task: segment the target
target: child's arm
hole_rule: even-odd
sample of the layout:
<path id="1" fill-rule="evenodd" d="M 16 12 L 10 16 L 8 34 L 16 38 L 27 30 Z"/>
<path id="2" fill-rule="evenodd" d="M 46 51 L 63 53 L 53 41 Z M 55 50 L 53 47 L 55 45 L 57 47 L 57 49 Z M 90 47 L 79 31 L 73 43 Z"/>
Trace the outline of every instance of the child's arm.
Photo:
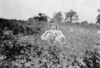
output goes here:
<path id="1" fill-rule="evenodd" d="M 41 37 L 42 40 L 46 40 L 46 36 L 48 33 L 48 31 L 47 31 L 43 33 Z"/>

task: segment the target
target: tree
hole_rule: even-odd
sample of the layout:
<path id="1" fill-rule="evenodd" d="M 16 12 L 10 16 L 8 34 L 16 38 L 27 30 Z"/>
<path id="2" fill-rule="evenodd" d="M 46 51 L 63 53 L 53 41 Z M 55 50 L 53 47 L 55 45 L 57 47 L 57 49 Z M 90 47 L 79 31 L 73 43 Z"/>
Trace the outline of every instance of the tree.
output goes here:
<path id="1" fill-rule="evenodd" d="M 38 21 L 47 21 L 47 19 L 48 19 L 46 15 L 42 13 L 39 13 L 38 16 L 34 16 L 34 19 Z"/>
<path id="2" fill-rule="evenodd" d="M 61 23 L 63 19 L 62 14 L 61 12 L 57 12 L 53 17 L 53 19 L 54 19 L 58 22 L 60 23 L 60 21 Z"/>
<path id="3" fill-rule="evenodd" d="M 98 9 L 99 14 L 98 15 L 96 19 L 97 19 L 97 22 L 95 23 L 100 24 L 100 9 Z"/>
<path id="4" fill-rule="evenodd" d="M 72 10 L 70 10 L 70 11 L 66 13 L 66 18 L 64 19 L 70 22 L 77 21 L 78 19 L 78 17 L 77 12 L 76 12 Z"/>

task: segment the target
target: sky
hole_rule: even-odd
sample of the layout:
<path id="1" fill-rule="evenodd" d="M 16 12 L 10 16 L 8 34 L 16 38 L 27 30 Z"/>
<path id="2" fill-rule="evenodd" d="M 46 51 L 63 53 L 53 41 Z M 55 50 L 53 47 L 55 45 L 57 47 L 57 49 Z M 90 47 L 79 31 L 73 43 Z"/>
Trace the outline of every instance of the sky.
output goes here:
<path id="1" fill-rule="evenodd" d="M 83 21 L 87 20 L 89 22 L 94 22 L 96 21 L 96 17 L 98 14 L 97 10 L 100 9 L 100 0 L 0 0 L 0 17 L 10 19 L 16 19 L 27 20 L 27 19 L 36 15 L 41 12 L 44 13 L 50 17 L 52 17 L 55 12 L 57 12 L 61 11 L 63 14 L 64 16 L 64 13 L 70 11 L 68 10 L 72 9 L 77 12 L 77 13 L 79 17 L 79 21 Z"/>

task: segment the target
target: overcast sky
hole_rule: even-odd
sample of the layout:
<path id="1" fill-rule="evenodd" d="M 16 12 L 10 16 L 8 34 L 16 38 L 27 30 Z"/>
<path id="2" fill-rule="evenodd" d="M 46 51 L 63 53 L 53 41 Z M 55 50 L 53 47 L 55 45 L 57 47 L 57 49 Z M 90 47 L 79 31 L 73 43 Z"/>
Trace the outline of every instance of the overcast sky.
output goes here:
<path id="1" fill-rule="evenodd" d="M 0 17 L 4 18 L 13 19 L 20 19 L 24 20 L 23 19 L 25 20 L 29 18 L 29 17 L 33 17 L 33 16 L 38 14 L 40 12 L 46 13 L 48 16 L 52 17 L 55 11 L 56 12 L 60 11 L 64 12 L 62 13 L 67 12 L 71 9 L 75 10 L 78 14 L 79 16 L 80 21 L 88 20 L 90 22 L 95 22 L 96 20 L 97 13 L 97 9 L 99 9 L 100 7 L 100 0 L 0 0 Z"/>

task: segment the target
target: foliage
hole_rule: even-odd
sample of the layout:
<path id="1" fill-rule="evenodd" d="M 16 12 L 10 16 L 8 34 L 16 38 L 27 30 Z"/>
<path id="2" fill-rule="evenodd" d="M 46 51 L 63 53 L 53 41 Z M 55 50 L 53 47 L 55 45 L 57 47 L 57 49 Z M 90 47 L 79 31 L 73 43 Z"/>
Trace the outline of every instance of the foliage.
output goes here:
<path id="1" fill-rule="evenodd" d="M 29 18 L 27 22 L 27 27 L 31 29 L 33 31 L 33 35 L 34 33 L 39 34 L 43 33 L 46 27 L 47 23 L 47 21 L 37 21 L 33 19 L 35 18 Z"/>
<path id="2" fill-rule="evenodd" d="M 77 12 L 76 12 L 72 10 L 70 10 L 70 11 L 66 13 L 66 18 L 64 19 L 70 22 L 72 22 L 78 20 L 78 17 Z"/>
<path id="3" fill-rule="evenodd" d="M 88 24 L 88 22 L 87 21 L 83 21 L 80 23 L 84 24 Z"/>
<path id="4" fill-rule="evenodd" d="M 53 19 L 57 21 L 59 23 L 61 23 L 63 19 L 62 14 L 61 12 L 57 12 L 53 17 Z"/>
<path id="5" fill-rule="evenodd" d="M 47 19 L 48 19 L 46 15 L 42 13 L 39 13 L 38 16 L 34 16 L 34 19 L 37 21 L 47 21 Z"/>
<path id="6" fill-rule="evenodd" d="M 86 65 L 87 68 L 99 68 L 100 66 L 100 55 L 96 50 L 92 51 L 88 51 L 88 49 L 86 52 L 83 60 Z"/>
<path id="7" fill-rule="evenodd" d="M 100 15 L 98 14 L 97 18 L 97 22 L 95 23 L 100 24 Z"/>
<path id="8" fill-rule="evenodd" d="M 10 19 L 6 19 L 0 18 L 0 25 L 1 23 L 0 28 L 0 34 L 2 35 L 5 28 L 7 28 L 7 30 L 11 30 L 15 36 L 16 35 L 20 34 L 27 35 L 37 34 L 41 34 L 41 32 L 43 32 L 46 24 L 47 22 L 47 16 L 41 13 L 40 12 L 39 16 L 38 16 L 40 20 L 37 20 L 33 18 L 35 17 L 30 18 L 27 20 L 26 21 L 22 20 Z"/>
<path id="9" fill-rule="evenodd" d="M 33 31 L 32 30 L 24 25 L 22 24 L 25 24 L 26 21 L 19 20 L 11 19 L 13 20 L 8 19 L 5 19 L 1 18 L 0 21 L 0 25 L 1 23 L 0 28 L 2 32 L 1 33 L 3 32 L 6 27 L 8 29 L 6 30 L 11 30 L 15 36 L 16 35 L 19 33 L 28 34 L 31 34 L 29 33 Z"/>
<path id="10" fill-rule="evenodd" d="M 99 24 L 100 24 L 100 10 L 99 8 L 98 11 L 99 15 L 98 13 L 96 20 L 97 19 L 96 23 Z"/>
<path id="11" fill-rule="evenodd" d="M 1 59 L 0 60 L 0 66 L 3 68 L 99 68 L 100 64 L 100 58 L 99 49 L 97 48 L 94 49 L 96 50 L 85 50 L 85 53 L 83 53 L 83 57 L 78 55 L 77 54 L 77 53 L 80 54 L 79 52 L 73 48 L 69 47 L 68 48 L 68 44 L 63 44 L 55 43 L 57 44 L 49 43 L 40 39 L 38 35 L 32 36 L 33 35 L 30 35 L 26 36 L 21 36 L 17 38 L 15 38 L 15 37 L 11 39 L 10 37 L 11 37 L 10 35 L 9 40 L 5 39 L 1 44 L 0 49 L 0 53 L 1 57 L 0 58 L 3 57 L 5 58 Z M 74 51 L 72 50 L 74 49 Z M 78 50 L 80 50 L 79 48 Z"/>

